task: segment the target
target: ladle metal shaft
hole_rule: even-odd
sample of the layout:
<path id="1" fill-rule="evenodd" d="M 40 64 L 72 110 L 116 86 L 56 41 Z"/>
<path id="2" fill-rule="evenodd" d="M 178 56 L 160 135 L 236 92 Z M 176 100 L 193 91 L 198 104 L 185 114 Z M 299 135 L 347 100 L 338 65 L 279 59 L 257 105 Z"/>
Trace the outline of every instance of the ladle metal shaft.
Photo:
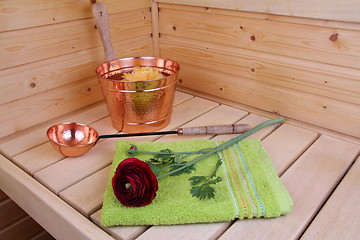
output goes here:
<path id="1" fill-rule="evenodd" d="M 176 134 L 181 135 L 190 135 L 213 134 L 229 134 L 242 133 L 248 131 L 250 128 L 249 124 L 230 124 L 226 125 L 222 125 L 204 126 L 196 127 L 178 128 L 177 130 L 171 131 L 146 132 L 144 133 L 113 134 L 107 135 L 100 135 L 98 139 L 113 138 L 132 137 L 139 136 L 162 135 Z"/>

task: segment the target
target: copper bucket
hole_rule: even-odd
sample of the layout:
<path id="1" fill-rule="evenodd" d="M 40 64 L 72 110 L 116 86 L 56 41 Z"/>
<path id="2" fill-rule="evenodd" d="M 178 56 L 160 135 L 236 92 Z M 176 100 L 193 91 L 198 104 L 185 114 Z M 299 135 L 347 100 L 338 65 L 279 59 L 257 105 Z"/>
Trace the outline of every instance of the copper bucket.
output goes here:
<path id="1" fill-rule="evenodd" d="M 171 60 L 155 57 L 132 57 L 130 58 L 117 59 L 105 63 L 97 67 L 96 71 L 102 90 L 111 119 L 113 125 L 117 130 L 128 133 L 137 132 L 149 132 L 156 131 L 163 128 L 168 125 L 171 117 L 174 98 L 178 78 L 179 64 Z M 164 77 L 159 79 L 143 81 L 122 81 L 122 77 L 123 73 L 132 71 L 134 67 L 157 67 Z"/>

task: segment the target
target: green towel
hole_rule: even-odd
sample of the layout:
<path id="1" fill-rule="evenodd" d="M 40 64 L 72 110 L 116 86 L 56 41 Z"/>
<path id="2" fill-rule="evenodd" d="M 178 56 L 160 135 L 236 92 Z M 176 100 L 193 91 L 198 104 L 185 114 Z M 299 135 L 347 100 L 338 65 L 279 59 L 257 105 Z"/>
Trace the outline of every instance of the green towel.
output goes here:
<path id="1" fill-rule="evenodd" d="M 156 197 L 151 204 L 143 207 L 125 207 L 119 203 L 113 192 L 111 181 L 116 168 L 122 160 L 129 157 L 128 152 L 130 145 L 134 143 L 141 151 L 159 151 L 165 149 L 170 149 L 174 152 L 195 151 L 206 148 L 211 148 L 221 144 L 221 141 L 205 140 L 198 140 L 171 142 L 153 142 L 137 143 L 122 141 L 117 142 L 116 151 L 103 203 L 101 224 L 105 226 L 124 225 L 161 225 L 208 222 L 220 222 L 243 218 L 277 217 L 290 211 L 292 207 L 292 201 L 287 191 L 278 176 L 269 157 L 259 139 L 246 139 L 196 163 L 196 170 L 189 174 L 184 174 L 177 176 L 169 176 L 159 179 L 159 189 Z M 221 176 L 222 181 L 214 185 L 216 193 L 214 198 L 201 200 L 191 195 L 191 185 L 189 178 L 193 176 L 203 176 L 210 175 L 219 159 L 223 162 L 218 170 L 217 176 Z M 138 153 L 136 157 L 145 161 L 152 157 L 152 155 Z"/>

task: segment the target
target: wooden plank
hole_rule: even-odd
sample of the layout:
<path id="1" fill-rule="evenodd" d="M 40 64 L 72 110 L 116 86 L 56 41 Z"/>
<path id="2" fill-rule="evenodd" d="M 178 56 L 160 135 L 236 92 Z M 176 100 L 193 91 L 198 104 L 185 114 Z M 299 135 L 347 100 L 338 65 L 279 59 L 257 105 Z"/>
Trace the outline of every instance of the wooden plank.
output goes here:
<path id="1" fill-rule="evenodd" d="M 59 24 L 45 26 L 34 28 L 0 33 L 1 42 L 0 43 L 0 50 L 2 53 L 0 57 L 0 69 L 2 69 L 42 60 L 66 54 L 72 53 L 91 48 L 101 46 L 101 42 L 96 29 L 94 27 L 94 19 L 86 19 L 72 22 L 67 22 Z M 150 35 L 151 31 L 151 14 L 148 9 L 141 9 L 124 13 L 120 13 L 109 16 L 111 36 L 113 42 L 130 39 L 144 35 Z"/>
<path id="2" fill-rule="evenodd" d="M 195 89 L 201 89 L 201 91 L 208 94 L 217 96 L 254 107 L 316 125 L 360 138 L 360 129 L 357 124 L 360 122 L 360 109 L 358 105 L 343 102 L 328 98 L 313 95 L 256 81 L 250 79 L 240 78 L 234 75 L 220 73 L 211 69 L 206 69 L 181 63 L 182 67 L 180 74 L 182 80 L 181 85 L 188 88 Z"/>
<path id="3" fill-rule="evenodd" d="M 163 34 L 161 38 L 161 56 L 172 59 L 181 63 L 191 63 L 196 66 L 215 69 L 218 71 L 235 75 L 239 77 L 243 77 L 305 92 L 336 99 L 356 104 L 360 104 L 360 70 L 349 68 L 319 63 L 271 54 L 227 46 L 218 44 L 175 37 Z"/>
<path id="4" fill-rule="evenodd" d="M 96 67 L 104 62 L 104 52 L 102 47 L 96 47 L 51 58 L 19 66 L 6 69 L 0 72 L 0 95 L 2 96 L 0 104 L 2 104 L 42 92 L 94 76 Z M 116 53 L 119 58 L 134 56 L 152 56 L 152 43 L 149 34 L 144 36 L 136 37 L 130 40 L 118 41 L 113 44 L 114 48 L 119 50 Z"/>
<path id="5" fill-rule="evenodd" d="M 359 187 L 360 183 L 360 157 L 357 160 L 330 198 L 304 234 L 301 239 L 351 239 L 359 235 L 360 208 L 358 202 L 360 195 Z"/>
<path id="6" fill-rule="evenodd" d="M 17 203 L 51 234 L 57 239 L 113 239 L 107 234 L 98 228 L 98 227 L 56 196 L 43 186 L 4 157 L 0 156 L 0 188 Z"/>
<path id="7" fill-rule="evenodd" d="M 118 139 L 110 139 L 100 142 L 88 153 L 79 157 L 73 158 L 67 158 L 33 174 L 35 178 L 54 192 L 57 193 L 99 170 L 109 165 L 112 161 L 113 154 L 115 147 L 115 143 Z M 192 98 L 192 99 L 174 107 L 172 116 L 172 120 L 168 126 L 164 129 L 174 129 L 210 110 L 218 105 L 214 102 L 198 98 Z M 146 140 L 146 138 L 141 138 L 142 140 Z M 156 139 L 153 135 L 151 138 Z M 84 166 L 88 166 L 85 169 Z"/>
<path id="8" fill-rule="evenodd" d="M 272 118 L 278 117 L 278 114 L 270 112 L 257 108 L 237 102 L 225 99 L 218 96 L 212 95 L 207 94 L 200 91 L 187 88 L 180 87 L 178 89 L 187 93 L 191 94 L 220 103 L 221 104 L 225 104 L 233 107 L 264 116 Z M 360 145 L 360 138 L 348 135 L 344 133 L 334 131 L 324 127 L 318 126 L 291 118 L 286 118 L 286 122 L 298 127 L 313 131 L 323 135 L 325 135 L 333 137 L 350 142 Z"/>
<path id="9" fill-rule="evenodd" d="M 331 193 L 354 160 L 359 153 L 360 146 L 327 136 L 321 136 L 282 176 L 281 178 L 290 194 L 294 203 L 294 207 L 290 213 L 282 217 L 271 219 L 260 219 L 253 221 L 237 221 L 222 235 L 220 239 L 233 239 L 241 235 L 250 236 L 254 239 L 298 239 Z"/>
<path id="10" fill-rule="evenodd" d="M 111 165 L 104 168 L 85 179 L 59 193 L 59 196 L 72 206 L 79 211 L 84 215 L 88 217 L 96 211 L 100 209 L 102 205 L 104 194 L 107 185 L 110 169 L 111 171 Z"/>
<path id="11" fill-rule="evenodd" d="M 28 239 L 35 234 L 39 233 L 42 229 L 40 225 L 30 217 L 26 216 L 18 221 L 6 227 L 7 228 L 0 229 L 0 239 L 9 239 L 26 240 Z"/>
<path id="12" fill-rule="evenodd" d="M 63 1 L 59 1 L 37 0 L 29 2 L 25 2 L 21 0 L 2 0 L 0 5 L 2 14 L 0 16 L 0 32 L 19 29 L 39 26 L 59 23 L 88 18 L 92 18 L 92 14 L 91 10 L 92 4 L 88 1 L 84 1 L 72 0 L 64 2 Z M 105 3 L 109 14 L 149 7 L 150 5 L 150 0 L 138 0 L 134 1 L 120 0 L 106 0 Z M 99 2 L 105 2 L 100 0 Z"/>
<path id="13" fill-rule="evenodd" d="M 303 154 L 311 145 L 318 137 L 318 133 L 298 127 L 285 123 L 272 133 L 263 140 L 263 144 L 268 154 L 272 160 L 273 164 L 279 175 L 281 175 Z"/>
<path id="14" fill-rule="evenodd" d="M 158 0 L 158 2 L 207 7 L 219 8 L 252 12 L 256 12 L 273 14 L 309 18 L 332 20 L 355 22 L 360 22 L 360 18 L 357 11 L 360 7 L 360 2 L 349 0 L 344 0 L 340 2 L 335 0 L 319 0 L 315 2 L 310 0 L 301 1 L 301 2 L 295 0 L 279 1 L 273 0 L 265 2 L 261 0 L 254 0 L 250 2 L 245 0 L 230 0 L 226 1 L 210 0 Z"/>
<path id="15" fill-rule="evenodd" d="M 117 239 L 127 240 L 131 240 L 136 238 L 141 234 L 147 229 L 148 229 L 148 226 L 122 226 L 120 227 L 111 227 L 107 228 L 103 227 L 105 231 L 106 231 L 112 236 Z M 101 227 L 100 223 L 101 215 L 101 209 L 91 216 L 91 218 L 97 225 Z"/>
<path id="16" fill-rule="evenodd" d="M 7 199 L 0 202 L 0 232 L 1 230 L 1 229 L 19 219 L 27 215 L 14 201 L 9 198 L 7 198 Z"/>
<path id="17" fill-rule="evenodd" d="M 196 12 L 212 14 L 221 15 L 235 16 L 239 17 L 261 19 L 275 21 L 280 22 L 284 22 L 300 24 L 316 26 L 325 27 L 329 27 L 341 29 L 360 30 L 360 26 L 358 23 L 339 21 L 331 21 L 318 19 L 304 18 L 295 17 L 293 16 L 277 15 L 266 13 L 260 13 L 244 11 L 230 11 L 226 9 L 215 8 L 209 7 L 203 7 L 187 5 L 182 5 L 162 3 L 158 3 L 160 10 L 167 9 L 166 12 L 175 12 L 175 13 L 179 10 L 190 12 Z"/>
<path id="18" fill-rule="evenodd" d="M 252 19 L 240 17 L 192 12 L 182 11 L 167 13 L 165 8 L 159 13 L 160 34 L 166 34 L 203 41 L 227 45 L 235 47 L 292 57 L 336 65 L 356 68 L 360 67 L 359 60 L 360 56 L 359 52 L 360 46 L 358 43 L 360 38 L 360 32 L 356 31 L 326 27 L 322 27 L 291 23 L 274 21 L 263 19 Z"/>
<path id="19" fill-rule="evenodd" d="M 0 122 L 2 123 L 2 127 L 0 131 L 0 138 L 5 136 L 32 126 L 50 119 L 70 112 L 94 103 L 103 99 L 103 97 L 96 77 L 91 77 L 91 78 L 73 83 L 32 96 L 8 103 L 0 106 Z"/>
<path id="20" fill-rule="evenodd" d="M 87 124 L 89 124 L 104 117 L 108 115 L 105 103 L 102 101 L 92 105 L 84 109 L 80 109 L 67 115 L 63 115 L 59 117 L 43 123 L 31 128 L 11 135 L 0 139 L 0 149 L 2 153 L 10 158 L 23 152 L 31 149 L 48 141 L 48 139 L 45 133 L 50 126 L 55 123 L 71 121 L 80 122 Z M 21 139 L 21 144 L 19 144 L 19 139 Z"/>

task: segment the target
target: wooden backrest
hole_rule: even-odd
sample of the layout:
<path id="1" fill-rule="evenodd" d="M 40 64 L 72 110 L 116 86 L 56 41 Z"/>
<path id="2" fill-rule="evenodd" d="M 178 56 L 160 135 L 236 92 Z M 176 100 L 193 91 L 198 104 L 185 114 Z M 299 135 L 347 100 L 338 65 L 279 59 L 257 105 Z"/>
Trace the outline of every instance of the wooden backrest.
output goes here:
<path id="1" fill-rule="evenodd" d="M 28 1 L 12 0 L 5 0 L 0 3 L 1 14 L 0 19 L 0 121 L 0 137 L 5 136 L 99 101 L 103 99 L 101 91 L 95 75 L 95 68 L 104 61 L 103 48 L 97 32 L 92 14 L 92 4 L 90 0 L 55 1 L 41 0 Z M 113 45 L 118 58 L 130 56 L 153 56 L 151 33 L 152 31 L 151 23 L 150 0 L 138 0 L 134 1 L 120 0 L 107 0 L 105 3 L 110 16 L 110 25 Z"/>
<path id="2" fill-rule="evenodd" d="M 360 17 L 359 13 L 360 2 L 351 0 L 339 1 L 320 0 L 316 1 L 256 1 L 237 0 L 221 1 L 211 0 L 207 1 L 193 0 L 159 0 L 160 55 L 179 62 L 181 66 L 180 77 L 182 86 L 214 95 L 271 112 L 354 136 L 360 137 Z"/>

